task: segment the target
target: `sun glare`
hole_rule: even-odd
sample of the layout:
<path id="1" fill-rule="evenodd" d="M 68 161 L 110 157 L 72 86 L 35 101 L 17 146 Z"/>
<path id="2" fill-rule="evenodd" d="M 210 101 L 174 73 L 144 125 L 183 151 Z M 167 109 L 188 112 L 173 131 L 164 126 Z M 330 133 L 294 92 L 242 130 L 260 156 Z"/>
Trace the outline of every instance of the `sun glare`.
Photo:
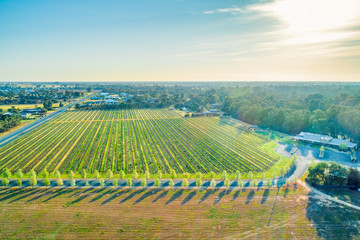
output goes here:
<path id="1" fill-rule="evenodd" d="M 293 37 L 293 38 L 286 42 L 290 44 L 306 43 L 311 42 L 320 42 L 336 40 L 349 36 L 349 34 L 344 34 L 344 28 L 352 26 L 359 22 L 360 8 L 360 0 L 342 0 L 344 1 L 332 0 L 281 0 L 268 5 L 264 5 L 254 8 L 273 14 L 286 25 L 285 33 Z"/>

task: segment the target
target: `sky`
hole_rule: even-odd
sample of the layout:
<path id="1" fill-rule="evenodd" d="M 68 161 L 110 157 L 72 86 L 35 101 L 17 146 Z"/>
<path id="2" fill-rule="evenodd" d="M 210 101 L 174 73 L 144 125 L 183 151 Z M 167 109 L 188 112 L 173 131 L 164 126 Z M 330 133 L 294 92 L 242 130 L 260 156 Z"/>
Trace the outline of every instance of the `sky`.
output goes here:
<path id="1" fill-rule="evenodd" d="M 270 1 L 238 0 L 80 0 L 0 0 L 0 81 L 195 81 L 360 81 L 360 0 L 276 0 Z"/>

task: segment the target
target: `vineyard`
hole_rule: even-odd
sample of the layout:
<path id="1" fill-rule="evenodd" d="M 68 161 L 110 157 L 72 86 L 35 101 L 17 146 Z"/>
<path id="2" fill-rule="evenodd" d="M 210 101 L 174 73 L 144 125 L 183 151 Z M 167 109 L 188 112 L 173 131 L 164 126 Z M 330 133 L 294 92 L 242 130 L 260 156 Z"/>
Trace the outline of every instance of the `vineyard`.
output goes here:
<path id="1" fill-rule="evenodd" d="M 0 170 L 7 168 L 13 171 L 20 169 L 27 171 L 34 169 L 39 172 L 45 168 L 49 171 L 59 170 L 63 172 L 73 171 L 78 172 L 82 169 L 86 169 L 90 172 L 97 170 L 103 173 L 108 169 L 118 172 L 123 169 L 127 174 L 135 171 L 142 173 L 148 170 L 151 174 L 160 171 L 167 174 L 172 169 L 179 173 L 188 172 L 192 173 L 200 171 L 205 173 L 210 171 L 219 172 L 225 170 L 232 172 L 238 170 L 242 172 L 255 171 L 261 171 L 272 166 L 278 160 L 259 148 L 265 141 L 257 135 L 242 131 L 214 117 L 184 118 L 178 112 L 165 109 L 150 110 L 146 109 L 130 110 L 69 111 L 44 124 L 12 142 L 0 148 Z"/>

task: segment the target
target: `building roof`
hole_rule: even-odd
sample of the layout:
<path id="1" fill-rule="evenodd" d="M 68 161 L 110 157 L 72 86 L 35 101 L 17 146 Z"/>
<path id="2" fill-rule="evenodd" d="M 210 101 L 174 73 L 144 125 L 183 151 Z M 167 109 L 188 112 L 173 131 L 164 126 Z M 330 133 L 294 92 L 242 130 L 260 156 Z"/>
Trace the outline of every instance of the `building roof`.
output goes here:
<path id="1" fill-rule="evenodd" d="M 300 140 L 317 143 L 326 144 L 335 146 L 339 146 L 341 144 L 345 144 L 351 149 L 356 147 L 358 145 L 349 141 L 330 137 L 331 136 L 317 134 L 305 132 L 302 132 L 293 138 L 296 140 Z"/>

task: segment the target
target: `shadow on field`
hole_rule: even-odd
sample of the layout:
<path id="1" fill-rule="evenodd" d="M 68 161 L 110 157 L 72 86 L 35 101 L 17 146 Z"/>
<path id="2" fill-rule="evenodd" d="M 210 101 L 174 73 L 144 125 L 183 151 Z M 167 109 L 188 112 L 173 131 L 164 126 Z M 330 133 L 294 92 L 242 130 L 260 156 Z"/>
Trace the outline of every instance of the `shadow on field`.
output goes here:
<path id="1" fill-rule="evenodd" d="M 139 198 L 133 203 L 134 205 L 139 203 L 141 202 L 148 197 L 149 197 L 156 194 L 162 190 L 160 189 L 151 189 L 147 191 Z"/>
<path id="2" fill-rule="evenodd" d="M 317 233 L 320 238 L 327 239 L 358 239 L 360 235 L 360 211 L 333 202 L 312 197 L 313 195 L 311 192 L 307 195 L 309 196 L 307 209 L 306 210 L 306 216 L 309 220 L 313 222 L 314 227 L 317 229 Z"/>
<path id="3" fill-rule="evenodd" d="M 43 201 L 43 202 L 47 202 L 55 198 L 64 194 L 67 194 L 72 192 L 73 191 L 72 189 L 68 189 L 68 188 L 63 187 L 61 188 L 54 189 L 56 190 L 54 192 L 55 194 L 44 200 Z"/>
<path id="4" fill-rule="evenodd" d="M 107 204 L 108 203 L 124 194 L 128 193 L 129 191 L 130 193 L 130 189 L 126 189 L 124 190 L 116 190 L 111 197 L 110 197 L 101 203 L 101 205 Z"/>
<path id="5" fill-rule="evenodd" d="M 264 204 L 265 203 L 267 199 L 270 194 L 270 190 L 269 189 L 265 189 L 263 195 L 261 202 L 261 204 Z"/>
<path id="6" fill-rule="evenodd" d="M 152 202 L 154 203 L 158 201 L 160 199 L 164 197 L 168 194 L 169 191 L 167 190 L 165 190 L 155 198 Z"/>
<path id="7" fill-rule="evenodd" d="M 182 189 L 177 191 L 173 194 L 173 196 L 164 204 L 166 205 L 170 204 L 172 202 L 177 199 L 183 194 L 184 190 Z"/>
<path id="8" fill-rule="evenodd" d="M 235 201 L 238 197 L 240 193 L 240 190 L 237 190 L 234 194 L 232 200 L 233 201 Z"/>
<path id="9" fill-rule="evenodd" d="M 254 197 L 255 195 L 255 191 L 253 190 L 251 190 L 248 195 L 247 198 L 246 202 L 245 203 L 246 205 L 250 203 Z"/>
<path id="10" fill-rule="evenodd" d="M 138 189 L 133 191 L 135 192 L 133 192 L 122 200 L 121 199 L 120 203 L 123 203 L 129 200 L 135 196 L 145 191 L 144 187 L 143 189 Z"/>
<path id="11" fill-rule="evenodd" d="M 198 204 L 200 204 L 206 200 L 210 195 L 215 193 L 220 189 L 213 189 L 215 190 L 209 189 L 207 189 L 205 193 L 204 195 L 203 193 L 203 195 L 199 201 Z"/>
<path id="12" fill-rule="evenodd" d="M 187 203 L 196 195 L 197 191 L 197 190 L 190 192 L 186 198 L 182 201 L 181 205 L 185 205 Z"/>

